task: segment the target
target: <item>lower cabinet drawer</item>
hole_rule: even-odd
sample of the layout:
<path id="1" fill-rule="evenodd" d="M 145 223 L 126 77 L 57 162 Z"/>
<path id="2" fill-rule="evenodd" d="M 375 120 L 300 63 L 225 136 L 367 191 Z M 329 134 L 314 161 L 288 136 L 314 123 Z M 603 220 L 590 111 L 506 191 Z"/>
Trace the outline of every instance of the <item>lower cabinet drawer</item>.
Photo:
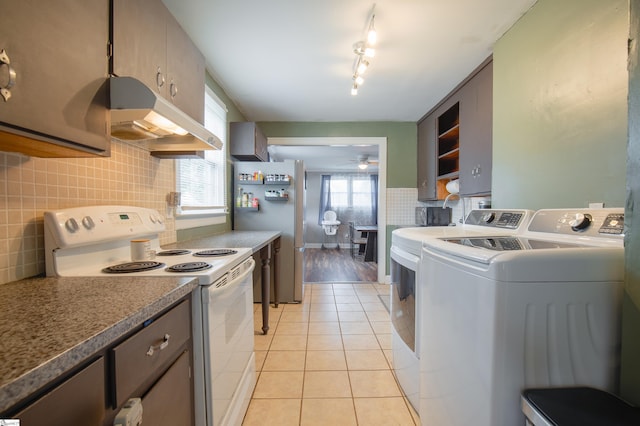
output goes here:
<path id="1" fill-rule="evenodd" d="M 112 350 L 115 378 L 115 395 L 117 407 L 122 405 L 138 389 L 144 384 L 152 382 L 162 375 L 170 363 L 177 357 L 185 342 L 189 340 L 191 332 L 191 314 L 189 301 L 185 300 L 170 311 L 155 320 L 149 325 L 120 344 Z"/>
<path id="2" fill-rule="evenodd" d="M 15 416 L 20 422 L 20 426 L 78 425 L 89 426 L 97 426 L 102 425 L 105 415 L 105 376 L 104 357 L 100 358 L 40 398 Z"/>

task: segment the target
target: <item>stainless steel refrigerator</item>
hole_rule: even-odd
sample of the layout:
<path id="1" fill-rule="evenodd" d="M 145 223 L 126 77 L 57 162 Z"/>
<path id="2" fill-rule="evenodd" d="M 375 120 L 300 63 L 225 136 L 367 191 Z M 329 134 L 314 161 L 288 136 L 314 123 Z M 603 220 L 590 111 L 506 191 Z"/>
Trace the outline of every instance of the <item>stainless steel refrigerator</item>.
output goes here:
<path id="1" fill-rule="evenodd" d="M 253 231 L 281 231 L 279 293 L 279 302 L 300 302 L 303 298 L 304 235 L 305 227 L 304 217 L 305 199 L 305 174 L 303 162 L 298 160 L 286 160 L 282 162 L 234 162 L 234 230 Z M 261 301 L 260 286 L 254 286 L 254 301 Z M 258 207 L 253 206 L 256 198 Z"/>

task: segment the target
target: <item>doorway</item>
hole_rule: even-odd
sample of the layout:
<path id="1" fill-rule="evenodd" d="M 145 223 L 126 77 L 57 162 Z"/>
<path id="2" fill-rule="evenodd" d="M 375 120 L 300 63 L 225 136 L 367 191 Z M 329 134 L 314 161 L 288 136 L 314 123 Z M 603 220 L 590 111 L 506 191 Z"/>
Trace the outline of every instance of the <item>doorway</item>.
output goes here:
<path id="1" fill-rule="evenodd" d="M 347 242 L 343 234 L 348 230 L 347 222 L 336 239 L 340 250 L 322 249 L 322 241 L 317 239 L 323 232 L 318 222 L 318 201 L 320 196 L 318 188 L 307 187 L 305 209 L 305 238 L 305 257 L 305 282 L 385 282 L 386 266 L 386 167 L 387 141 L 386 137 L 304 137 L 300 138 L 268 138 L 269 153 L 276 162 L 286 159 L 309 160 L 308 174 L 315 173 L 377 173 L 378 179 L 377 204 L 377 224 L 380 230 L 377 237 L 377 256 L 374 262 L 364 262 L 360 259 L 352 258 Z M 371 168 L 367 171 L 358 168 L 364 157 Z"/>

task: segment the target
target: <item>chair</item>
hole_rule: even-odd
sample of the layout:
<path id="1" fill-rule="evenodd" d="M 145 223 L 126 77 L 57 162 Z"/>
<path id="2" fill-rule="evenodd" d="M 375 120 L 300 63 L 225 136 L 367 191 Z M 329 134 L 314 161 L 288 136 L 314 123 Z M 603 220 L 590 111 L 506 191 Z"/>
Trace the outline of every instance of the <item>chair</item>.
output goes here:
<path id="1" fill-rule="evenodd" d="M 365 250 L 367 242 L 367 238 L 365 238 L 360 235 L 356 235 L 355 226 L 354 222 L 349 222 L 349 229 L 350 247 L 352 258 L 356 258 L 356 256 L 364 255 Z"/>

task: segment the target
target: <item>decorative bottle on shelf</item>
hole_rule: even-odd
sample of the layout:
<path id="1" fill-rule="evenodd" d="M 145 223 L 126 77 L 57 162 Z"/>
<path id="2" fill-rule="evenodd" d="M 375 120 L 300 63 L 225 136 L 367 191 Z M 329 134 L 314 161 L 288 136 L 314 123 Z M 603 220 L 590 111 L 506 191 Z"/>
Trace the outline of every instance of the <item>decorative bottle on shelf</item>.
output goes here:
<path id="1" fill-rule="evenodd" d="M 236 207 L 242 207 L 242 199 L 243 195 L 242 191 L 242 187 L 238 187 L 238 190 L 236 200 Z"/>

